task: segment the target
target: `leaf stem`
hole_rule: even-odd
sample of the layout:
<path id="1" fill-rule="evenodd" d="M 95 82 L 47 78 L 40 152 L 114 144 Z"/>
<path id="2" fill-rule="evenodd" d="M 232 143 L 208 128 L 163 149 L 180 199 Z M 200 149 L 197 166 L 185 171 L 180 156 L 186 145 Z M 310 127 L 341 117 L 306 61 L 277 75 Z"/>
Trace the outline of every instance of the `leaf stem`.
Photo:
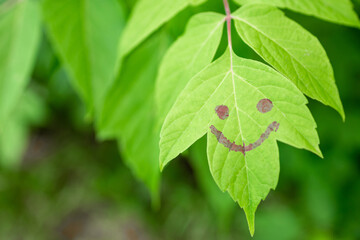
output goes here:
<path id="1" fill-rule="evenodd" d="M 231 11 L 229 5 L 228 0 L 223 0 L 225 10 L 226 14 L 227 29 L 228 41 L 229 49 L 232 50 L 232 46 L 231 33 L 231 18 L 232 20 Z"/>

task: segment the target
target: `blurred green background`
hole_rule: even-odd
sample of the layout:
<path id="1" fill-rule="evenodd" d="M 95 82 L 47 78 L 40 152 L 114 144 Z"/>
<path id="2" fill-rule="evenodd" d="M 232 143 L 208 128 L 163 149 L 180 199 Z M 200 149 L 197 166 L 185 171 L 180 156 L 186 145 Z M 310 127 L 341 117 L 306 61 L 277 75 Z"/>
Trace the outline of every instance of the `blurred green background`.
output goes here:
<path id="1" fill-rule="evenodd" d="M 92 124 L 86 117 L 85 107 L 69 83 L 68 76 L 43 30 L 41 42 L 31 76 L 31 80 L 6 128 L 0 135 L 0 239 L 110 239 L 250 239 L 244 212 L 227 196 L 219 191 L 208 170 L 204 138 L 188 151 L 167 167 L 162 175 L 161 196 L 161 207 L 157 209 L 152 208 L 150 196 L 145 186 L 134 177 L 131 171 L 123 162 L 116 141 L 97 142 Z M 360 239 L 360 31 L 332 24 L 313 18 L 286 11 L 286 14 L 317 36 L 327 52 L 333 66 L 337 83 L 346 113 L 345 124 L 334 110 L 309 99 L 309 106 L 317 123 L 324 160 L 314 154 L 279 143 L 281 170 L 277 190 L 271 191 L 265 202 L 261 203 L 256 215 L 256 229 L 254 239 L 312 239 L 316 240 L 339 239 Z M 188 19 L 195 13 L 207 10 L 223 12 L 222 1 L 210 0 L 207 4 L 194 8 L 187 8 L 158 31 L 165 31 L 174 39 L 181 35 Z M 234 50 L 240 56 L 261 60 L 234 33 Z M 133 1 L 123 1 L 128 13 L 132 7 Z M 360 1 L 354 1 L 356 11 L 360 14 Z M 225 38 L 219 52 L 227 46 Z"/>

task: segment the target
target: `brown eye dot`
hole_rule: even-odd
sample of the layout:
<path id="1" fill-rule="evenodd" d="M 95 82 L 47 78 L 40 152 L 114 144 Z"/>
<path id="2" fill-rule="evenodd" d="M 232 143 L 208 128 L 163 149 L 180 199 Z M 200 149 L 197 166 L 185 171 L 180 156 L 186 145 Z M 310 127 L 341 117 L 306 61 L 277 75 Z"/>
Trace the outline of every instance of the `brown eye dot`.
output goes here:
<path id="1" fill-rule="evenodd" d="M 216 107 L 215 110 L 215 111 L 219 118 L 223 120 L 227 118 L 229 115 L 229 110 L 227 106 L 225 105 L 220 105 Z"/>
<path id="2" fill-rule="evenodd" d="M 258 102 L 257 107 L 258 111 L 262 113 L 266 113 L 272 110 L 273 106 L 273 104 L 271 100 L 267 99 L 262 99 Z"/>

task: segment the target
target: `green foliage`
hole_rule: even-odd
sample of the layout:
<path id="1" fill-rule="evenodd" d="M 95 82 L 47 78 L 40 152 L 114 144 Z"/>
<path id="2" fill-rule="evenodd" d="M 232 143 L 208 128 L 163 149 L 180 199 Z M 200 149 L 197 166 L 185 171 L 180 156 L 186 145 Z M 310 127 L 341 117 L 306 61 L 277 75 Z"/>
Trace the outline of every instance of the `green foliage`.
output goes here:
<path id="1" fill-rule="evenodd" d="M 320 41 L 312 34 L 311 23 L 305 28 L 289 18 L 278 8 L 283 8 L 347 26 L 360 27 L 360 22 L 349 0 L 233 0 L 242 7 L 230 13 L 226 0 L 137 0 L 44 0 L 0 1 L 0 163 L 4 166 L 17 166 L 25 148 L 30 127 L 42 122 L 47 112 L 44 101 L 49 101 L 52 109 L 64 104 L 71 113 L 72 120 L 83 125 L 84 112 L 91 116 L 98 140 L 114 140 L 123 159 L 132 172 L 150 191 L 154 208 L 160 206 L 160 169 L 179 155 L 188 159 L 194 171 L 195 178 L 217 216 L 219 225 L 230 222 L 234 204 L 231 198 L 245 211 L 251 235 L 255 228 L 255 212 L 258 206 L 277 185 L 280 171 L 278 142 L 310 151 L 322 157 L 316 123 L 311 114 L 304 94 L 334 108 L 345 120 L 345 115 L 330 61 Z M 323 183 L 315 185 L 309 179 L 309 202 L 326 210 L 329 205 L 320 203 L 328 196 Z M 32 78 L 40 85 L 46 85 L 41 94 L 33 89 L 26 89 L 35 60 L 37 46 L 41 43 L 50 49 L 41 49 Z M 299 234 L 293 215 L 286 210 L 280 209 L 279 218 L 289 219 L 288 239 Z M 185 188 L 174 197 L 171 208 L 176 204 L 195 204 L 186 195 L 193 192 Z M 82 110 L 75 98 L 70 98 L 71 90 L 64 86 L 65 72 L 68 76 L 71 84 L 86 106 L 86 111 Z M 273 109 L 265 114 L 256 110 L 260 99 L 270 99 Z M 219 104 L 229 107 L 229 118 L 221 120 L 214 111 Z M 262 58 L 265 63 L 243 58 L 252 49 Z M 312 208 L 317 221 L 326 223 L 326 218 Z M 251 49 L 238 49 L 242 43 L 238 37 Z M 40 41 L 42 23 L 46 33 Z M 55 126 L 64 120 L 60 113 Z M 268 221 L 265 212 L 261 226 Z M 302 152 L 298 155 L 315 159 Z M 180 215 L 175 208 L 174 216 Z M 260 144 L 253 148 L 258 139 Z M 278 129 L 271 124 L 278 123 Z M 272 232 L 264 226 L 265 232 Z M 178 181 L 182 176 L 176 175 Z"/>
<path id="2" fill-rule="evenodd" d="M 163 55 L 169 44 L 169 39 L 167 35 L 163 33 L 150 39 L 142 45 L 125 60 L 122 69 L 118 78 L 111 88 L 104 103 L 103 110 L 98 124 L 100 138 L 117 138 L 127 163 L 134 172 L 134 174 L 146 184 L 150 190 L 154 198 L 154 204 L 158 203 L 159 184 L 160 176 L 158 162 L 159 156 L 158 149 L 159 129 L 155 127 L 154 84 L 156 77 L 156 70 Z M 131 81 L 124 81 L 124 79 L 131 79 Z"/>
<path id="3" fill-rule="evenodd" d="M 124 17 L 120 6 L 116 0 L 110 0 L 106 1 L 98 0 L 86 0 L 80 1 L 66 0 L 62 1 L 44 0 L 43 7 L 44 19 L 48 29 L 49 36 L 53 44 L 68 72 L 71 77 L 72 83 L 86 103 L 89 112 L 92 112 L 94 108 L 98 112 L 102 102 L 106 90 L 113 81 L 116 58 L 116 48 L 122 27 L 124 23 Z"/>
<path id="4" fill-rule="evenodd" d="M 160 136 L 160 164 L 161 170 L 169 162 L 192 145 L 195 141 L 208 132 L 208 156 L 211 171 L 220 188 L 224 191 L 229 191 L 230 195 L 245 209 L 251 234 L 254 234 L 254 213 L 261 200 L 265 198 L 271 188 L 275 188 L 279 172 L 276 139 L 296 147 L 307 149 L 322 156 L 318 146 L 319 140 L 315 130 L 316 124 L 305 105 L 307 102 L 297 88 L 309 96 L 335 108 L 344 119 L 345 115 L 334 79 L 332 68 L 326 54 L 318 40 L 299 25 L 285 17 L 281 11 L 265 5 L 252 5 L 244 6 L 231 15 L 241 38 L 269 63 L 295 83 L 296 87 L 292 85 L 286 85 L 284 79 L 274 74 L 266 77 L 270 70 L 254 63 L 239 59 L 233 53 L 229 44 L 230 52 L 201 71 L 190 80 L 176 101 L 166 118 Z M 172 73 L 187 71 L 191 73 L 186 65 L 179 69 L 177 53 L 186 54 L 184 46 L 175 52 L 176 45 L 168 51 L 160 72 L 160 78 L 157 90 L 159 97 L 158 108 L 167 110 L 163 103 L 170 99 L 168 105 L 172 104 L 170 96 L 179 96 L 177 86 L 184 86 L 195 73 L 167 82 L 162 79 L 166 70 Z M 273 136 L 260 148 L 245 154 L 231 152 L 222 145 L 221 136 L 225 136 L 225 140 L 245 147 L 254 142 L 266 129 L 266 125 L 275 120 L 281 125 L 278 133 Z M 272 114 L 262 118 L 255 108 L 257 102 L 263 98 L 270 99 L 274 104 L 274 110 Z M 215 117 L 214 109 L 220 105 L 225 105 L 235 112 L 225 123 Z M 345 20 L 335 14 L 334 19 L 341 23 L 356 25 L 359 21 L 354 17 Z M 210 129 L 211 125 L 218 126 L 223 135 L 212 136 Z M 196 46 L 200 33 L 192 33 L 193 39 L 187 44 Z M 334 3 L 333 8 L 347 16 L 347 8 L 339 8 Z M 320 17 L 324 16 L 323 12 L 316 12 Z M 228 27 L 228 36 L 231 36 L 231 31 Z M 184 60 L 180 57 L 179 64 Z M 307 11 L 310 15 L 315 13 Z"/>
<path id="5" fill-rule="evenodd" d="M 0 93 L 0 133 L 6 127 L 6 123 L 11 120 L 10 116 L 13 112 L 22 94 L 28 83 L 39 41 L 40 33 L 40 10 L 37 1 L 27 1 L 11 2 L 3 3 L 0 7 Z"/>

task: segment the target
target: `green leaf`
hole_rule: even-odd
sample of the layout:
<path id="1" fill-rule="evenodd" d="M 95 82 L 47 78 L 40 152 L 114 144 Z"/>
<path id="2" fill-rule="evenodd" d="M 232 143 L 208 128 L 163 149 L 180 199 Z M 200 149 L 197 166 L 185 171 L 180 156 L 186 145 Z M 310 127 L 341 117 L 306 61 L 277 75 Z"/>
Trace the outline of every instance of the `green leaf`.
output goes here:
<path id="1" fill-rule="evenodd" d="M 317 100 L 336 109 L 345 120 L 345 115 L 336 85 L 332 68 L 325 51 L 316 37 L 311 34 L 296 23 L 289 19 L 279 10 L 273 7 L 260 5 L 246 5 L 241 8 L 232 15 L 235 22 L 236 28 L 242 39 L 252 48 L 265 60 L 295 83 L 298 88 L 308 96 Z"/>
<path id="2" fill-rule="evenodd" d="M 162 123 L 174 102 L 181 91 L 192 77 L 211 62 L 215 54 L 221 39 L 223 24 L 225 20 L 225 16 L 217 13 L 200 13 L 191 18 L 188 24 L 185 34 L 176 41 L 168 50 L 161 63 L 158 78 L 156 84 L 156 101 L 158 110 L 159 122 Z"/>
<path id="3" fill-rule="evenodd" d="M 4 126 L 8 118 L 18 103 L 20 97 L 29 81 L 31 72 L 39 42 L 40 36 L 40 10 L 37 1 L 26 0 L 24 1 L 3 3 L 0 7 L 0 93 L 0 131 Z"/>
<path id="4" fill-rule="evenodd" d="M 282 8 L 286 8 L 300 13 L 317 17 L 324 20 L 339 24 L 355 27 L 360 27 L 360 23 L 359 19 L 357 15 L 353 9 L 353 6 L 350 0 L 286 0 L 236 0 L 234 1 L 240 4 L 266 4 Z"/>
<path id="5" fill-rule="evenodd" d="M 158 161 L 159 157 L 159 129 L 155 128 L 156 120 L 154 110 L 154 85 L 158 66 L 162 57 L 169 46 L 169 38 L 163 33 L 156 35 L 148 40 L 131 54 L 128 57 L 124 63 L 122 70 L 119 76 L 112 86 L 105 100 L 100 120 L 98 126 L 100 138 L 118 138 L 121 148 L 124 153 L 125 161 L 137 177 L 144 182 L 151 191 L 153 195 L 153 201 L 157 201 L 160 176 Z"/>
<path id="6" fill-rule="evenodd" d="M 208 133 L 208 157 L 212 174 L 220 189 L 229 192 L 233 199 L 239 203 L 246 213 L 251 233 L 254 231 L 254 213 L 261 200 L 265 198 L 269 191 L 276 186 L 279 172 L 278 151 L 276 139 L 296 147 L 306 149 L 321 155 L 318 145 L 319 141 L 316 129 L 316 124 L 306 105 L 307 101 L 303 94 L 299 91 L 293 83 L 271 68 L 259 62 L 240 58 L 228 50 L 224 55 L 192 78 L 179 97 L 166 118 L 160 134 L 160 164 L 161 168 L 205 134 Z M 230 151 L 217 141 L 216 137 L 210 132 L 210 126 L 214 126 L 224 134 L 230 141 L 234 141 L 238 145 L 255 143 L 273 121 L 279 123 L 279 131 L 271 133 L 268 139 L 256 149 L 246 152 L 245 156 L 240 152 Z M 257 105 L 260 99 L 271 99 L 274 108 L 266 114 L 257 111 Z M 214 110 L 219 105 L 226 105 L 230 110 L 230 116 L 225 120 L 219 119 Z"/>
<path id="7" fill-rule="evenodd" d="M 130 18 L 125 28 L 120 45 L 120 51 L 119 56 L 125 56 L 135 48 L 152 33 L 156 30 L 162 25 L 188 6 L 191 4 L 193 5 L 202 3 L 206 1 L 206 0 L 139 0 L 131 14 Z"/>
<path id="8" fill-rule="evenodd" d="M 122 10 L 117 0 L 63 0 L 59 1 L 55 0 L 45 0 L 43 4 L 43 10 L 49 36 L 68 72 L 72 80 L 74 86 L 86 103 L 89 111 L 96 110 L 100 107 L 106 90 L 111 83 L 113 78 L 116 59 L 116 51 L 119 39 L 120 33 L 124 23 Z"/>

